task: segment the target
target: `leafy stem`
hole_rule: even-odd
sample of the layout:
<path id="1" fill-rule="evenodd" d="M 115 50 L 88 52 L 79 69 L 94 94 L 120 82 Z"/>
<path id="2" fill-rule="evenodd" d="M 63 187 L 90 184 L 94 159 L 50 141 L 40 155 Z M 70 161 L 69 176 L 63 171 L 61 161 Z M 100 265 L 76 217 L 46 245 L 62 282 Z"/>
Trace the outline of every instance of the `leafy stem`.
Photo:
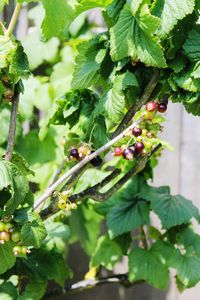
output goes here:
<path id="1" fill-rule="evenodd" d="M 17 3 L 14 10 L 10 23 L 8 27 L 8 28 L 5 33 L 7 36 L 11 36 L 15 27 L 17 21 L 22 5 L 23 4 Z"/>
<path id="2" fill-rule="evenodd" d="M 16 93 L 13 97 L 12 102 L 12 107 L 10 121 L 9 130 L 8 139 L 7 150 L 5 155 L 5 159 L 8 161 L 10 161 L 12 157 L 12 153 L 14 148 L 14 143 L 15 137 L 16 125 L 17 113 L 19 101 L 19 94 L 17 91 Z"/>

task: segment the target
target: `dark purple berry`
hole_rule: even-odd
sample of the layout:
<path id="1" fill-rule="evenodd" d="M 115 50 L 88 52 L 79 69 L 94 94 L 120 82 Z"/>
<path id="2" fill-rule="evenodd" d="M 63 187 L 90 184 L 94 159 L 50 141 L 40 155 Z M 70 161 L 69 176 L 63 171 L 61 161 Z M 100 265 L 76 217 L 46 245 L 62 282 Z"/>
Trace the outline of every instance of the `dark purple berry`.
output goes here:
<path id="1" fill-rule="evenodd" d="M 161 104 L 158 104 L 157 110 L 161 113 L 164 113 L 167 109 L 167 105 L 163 103 L 159 103 Z"/>
<path id="2" fill-rule="evenodd" d="M 136 127 L 132 128 L 132 134 L 136 137 L 140 136 L 142 133 L 142 129 L 139 127 Z"/>
<path id="3" fill-rule="evenodd" d="M 102 159 L 98 156 L 96 157 L 95 158 L 91 160 L 91 163 L 92 165 L 97 167 L 101 165 L 102 163 Z"/>
<path id="4" fill-rule="evenodd" d="M 141 142 L 137 142 L 135 145 L 135 147 L 138 152 L 142 152 L 142 151 L 144 148 L 144 144 Z"/>
<path id="5" fill-rule="evenodd" d="M 136 144 L 134 144 L 130 146 L 129 145 L 128 149 L 131 149 L 134 155 L 134 156 L 138 154 L 138 152 L 136 148 Z"/>
<path id="6" fill-rule="evenodd" d="M 166 105 L 168 105 L 168 98 L 169 97 L 165 96 L 161 99 L 163 100 L 159 102 Z"/>
<path id="7" fill-rule="evenodd" d="M 77 149 L 73 148 L 69 151 L 71 152 L 69 153 L 71 157 L 76 158 L 74 159 L 79 159 L 79 154 Z"/>
<path id="8" fill-rule="evenodd" d="M 128 160 L 132 160 L 134 157 L 134 151 L 130 148 L 126 148 L 128 149 L 124 149 L 123 154 L 122 154 L 124 158 Z"/>

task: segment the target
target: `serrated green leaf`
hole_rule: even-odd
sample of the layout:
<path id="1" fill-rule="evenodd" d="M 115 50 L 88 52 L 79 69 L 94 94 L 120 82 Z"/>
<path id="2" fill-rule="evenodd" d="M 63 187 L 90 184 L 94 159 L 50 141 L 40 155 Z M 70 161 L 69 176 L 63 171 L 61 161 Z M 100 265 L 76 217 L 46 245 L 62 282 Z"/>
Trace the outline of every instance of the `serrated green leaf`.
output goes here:
<path id="1" fill-rule="evenodd" d="M 161 24 L 158 32 L 161 37 L 165 37 L 174 27 L 178 22 L 178 21 L 183 19 L 186 16 L 192 13 L 194 9 L 195 4 L 195 0 L 175 0 L 177 1 L 171 0 L 157 0 L 154 5 L 153 9 L 153 13 L 161 19 Z"/>
<path id="2" fill-rule="evenodd" d="M 0 161 L 0 184 L 1 204 L 1 208 L 3 208 L 6 215 L 9 215 L 13 213 L 20 203 L 23 203 L 25 197 L 29 190 L 28 181 L 26 178 L 15 165 L 9 162 L 5 161 Z"/>
<path id="3" fill-rule="evenodd" d="M 200 280 L 200 275 L 199 271 L 200 265 L 200 259 L 195 256 L 191 255 L 193 256 L 181 255 L 181 253 L 176 261 L 175 260 L 174 267 L 176 268 L 177 272 L 177 276 L 180 281 L 184 286 L 185 288 L 189 288 L 195 286 Z"/>
<path id="4" fill-rule="evenodd" d="M 123 91 L 130 86 L 134 86 L 137 90 L 139 88 L 137 80 L 134 74 L 133 74 L 128 71 L 124 73 L 125 74 L 115 76 L 112 87 L 107 93 L 104 97 L 105 107 L 105 111 L 107 115 L 107 116 L 112 122 L 117 123 L 120 121 L 123 116 L 126 109 L 125 105 L 126 103 L 125 95 Z"/>
<path id="5" fill-rule="evenodd" d="M 160 289 L 164 289 L 167 288 L 169 281 L 169 273 L 166 264 L 160 259 L 159 254 L 156 250 L 153 249 L 153 248 L 149 250 L 145 250 L 140 248 L 134 248 L 129 255 L 129 280 L 132 282 L 140 280 L 144 280 L 155 287 Z"/>
<path id="6" fill-rule="evenodd" d="M 196 80 L 198 78 L 199 80 L 200 76 L 200 62 L 197 62 L 194 67 L 193 70 L 192 74 L 191 72 L 191 77 L 194 77 Z"/>
<path id="7" fill-rule="evenodd" d="M 0 255 L 1 259 L 0 264 L 0 274 L 2 274 L 6 272 L 9 269 L 14 266 L 15 262 L 16 262 L 16 258 L 13 253 L 13 248 L 15 244 L 12 242 L 8 242 L 4 244 L 0 244 Z"/>
<path id="8" fill-rule="evenodd" d="M 23 175 L 27 176 L 25 175 L 34 175 L 34 172 L 29 168 L 29 164 L 28 163 L 23 156 L 22 157 L 19 153 L 15 152 L 12 155 L 11 162 L 16 165 L 23 174 Z"/>
<path id="9" fill-rule="evenodd" d="M 199 61 L 200 59 L 200 47 L 199 42 L 200 36 L 200 32 L 194 29 L 189 32 L 188 37 L 185 42 L 183 46 L 184 51 L 187 56 L 193 61 Z"/>
<path id="10" fill-rule="evenodd" d="M 152 209 L 159 217 L 164 228 L 168 229 L 174 226 L 183 224 L 189 222 L 192 217 L 193 217 L 199 220 L 199 212 L 197 208 L 193 205 L 191 201 L 187 199 L 180 195 L 176 195 L 174 196 L 169 194 L 169 190 L 164 188 L 156 188 L 150 187 L 145 189 L 147 190 L 142 192 L 141 191 L 140 196 L 144 199 L 150 201 L 150 205 Z"/>
<path id="11" fill-rule="evenodd" d="M 181 88 L 187 91 L 194 92 L 199 92 L 200 90 L 200 82 L 198 78 L 196 79 L 193 74 L 194 70 L 194 66 L 192 66 L 187 72 L 185 69 L 181 72 L 177 74 L 174 75 L 173 78 L 177 85 Z"/>
<path id="12" fill-rule="evenodd" d="M 111 238 L 113 238 L 124 233 L 129 232 L 137 228 L 143 224 L 149 224 L 149 207 L 147 202 L 137 199 L 132 198 L 134 199 L 131 201 L 124 202 L 117 205 L 112 208 L 107 216 L 107 225 L 109 234 Z"/>
<path id="13" fill-rule="evenodd" d="M 28 77 L 30 73 L 29 70 L 29 66 L 28 59 L 20 42 L 17 42 L 16 50 L 14 52 L 10 63 L 9 70 L 10 73 L 15 76 L 16 79 L 14 80 L 17 82 L 19 77 L 27 78 Z"/>
<path id="14" fill-rule="evenodd" d="M 36 248 L 39 248 L 41 245 L 47 234 L 45 227 L 42 221 L 39 217 L 36 213 L 34 219 L 30 221 L 25 223 L 22 227 L 21 231 L 21 235 L 22 241 L 24 245 L 32 246 Z"/>
<path id="15" fill-rule="evenodd" d="M 120 247 L 115 241 L 111 240 L 110 240 L 108 236 L 103 236 L 98 239 L 97 246 L 93 255 L 90 262 L 90 267 L 95 267 L 102 266 L 109 270 L 112 270 L 115 264 L 121 259 L 122 255 L 122 251 Z"/>
<path id="16" fill-rule="evenodd" d="M 186 93 L 188 94 L 184 96 L 184 105 L 187 111 L 187 112 L 191 113 L 196 116 L 197 114 L 199 117 L 200 113 L 200 93 Z"/>
<path id="17" fill-rule="evenodd" d="M 68 27 L 72 21 L 75 15 L 75 12 L 73 8 L 70 4 L 69 1 L 63 0 L 54 0 L 53 2 L 50 0 L 42 0 L 43 5 L 45 10 L 45 17 L 43 21 L 42 26 L 43 33 L 46 39 L 48 39 L 55 36 L 57 37 L 61 37 L 65 36 L 68 30 Z"/>
<path id="18" fill-rule="evenodd" d="M 116 24 L 110 29 L 111 39 L 111 49 L 110 53 L 113 60 L 115 61 L 125 58 L 123 57 L 131 56 L 133 60 L 137 61 L 140 60 L 147 65 L 150 66 L 166 67 L 165 59 L 160 45 L 159 40 L 154 34 L 159 25 L 159 19 L 155 17 L 150 14 L 147 6 L 143 5 L 141 9 L 133 16 L 128 6 L 126 4 L 124 8 L 121 12 L 118 20 Z"/>
<path id="19" fill-rule="evenodd" d="M 72 273 L 70 269 L 65 263 L 63 256 L 63 255 L 59 254 L 54 251 L 48 251 L 44 249 L 39 249 L 41 250 L 34 251 L 30 258 L 32 264 L 36 266 L 36 270 L 38 275 L 43 278 L 45 277 L 49 280 L 53 280 L 61 286 L 63 287 L 64 285 L 65 280 L 71 278 Z"/>
<path id="20" fill-rule="evenodd" d="M 59 222 L 52 222 L 45 224 L 45 225 L 47 232 L 47 236 L 44 242 L 46 244 L 47 248 L 51 250 L 55 247 L 56 247 L 58 251 L 62 253 L 65 249 L 66 245 L 66 241 L 69 239 L 70 235 L 70 228 L 66 225 Z"/>
<path id="21" fill-rule="evenodd" d="M 103 15 L 107 25 L 109 27 L 113 26 L 117 21 L 119 17 L 121 10 L 125 4 L 126 1 L 124 0 L 114 0 L 107 8 L 104 12 L 103 10 Z"/>
<path id="22" fill-rule="evenodd" d="M 100 73 L 99 73 L 101 65 L 101 63 L 104 57 L 103 58 L 99 61 L 96 59 L 100 49 L 98 40 L 97 39 L 93 39 L 82 43 L 77 47 L 78 51 L 78 54 L 75 61 L 76 63 L 72 81 L 72 87 L 76 89 L 87 88 L 94 84 L 98 82 L 100 78 Z M 106 53 L 104 51 L 104 56 L 105 56 Z"/>

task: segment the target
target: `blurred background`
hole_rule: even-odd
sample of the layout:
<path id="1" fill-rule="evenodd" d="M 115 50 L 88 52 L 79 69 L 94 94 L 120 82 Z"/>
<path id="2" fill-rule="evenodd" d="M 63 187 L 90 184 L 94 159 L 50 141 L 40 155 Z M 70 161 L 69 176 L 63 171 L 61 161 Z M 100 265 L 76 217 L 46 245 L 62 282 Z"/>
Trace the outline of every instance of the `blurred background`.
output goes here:
<path id="1" fill-rule="evenodd" d="M 74 65 L 74 58 L 73 41 L 66 41 L 61 43 L 57 38 L 53 38 L 47 42 L 43 42 L 39 28 L 44 13 L 40 5 L 33 5 L 29 4 L 24 6 L 21 12 L 16 32 L 18 39 L 22 40 L 24 47 L 29 59 L 31 69 L 34 75 L 24 82 L 25 87 L 25 91 L 20 100 L 20 115 L 22 119 L 23 129 L 24 134 L 28 133 L 31 126 L 33 126 L 33 121 L 32 117 L 35 113 L 39 116 L 40 124 L 40 139 L 44 134 L 42 125 L 49 113 L 49 107 L 53 106 L 53 101 L 67 91 L 70 87 L 70 82 Z M 177 194 L 181 194 L 187 198 L 192 200 L 195 205 L 200 208 L 199 195 L 200 174 L 198 171 L 200 168 L 200 158 L 199 154 L 200 142 L 200 123 L 198 118 L 188 114 L 183 107 L 178 104 L 170 104 L 167 116 L 167 120 L 164 125 L 165 128 L 162 137 L 174 147 L 174 151 L 165 150 L 157 168 L 156 169 L 153 183 L 155 186 L 166 185 L 170 185 L 172 193 Z M 172 273 L 172 279 L 168 292 L 162 292 L 152 288 L 147 285 L 139 285 L 127 289 L 118 285 L 100 286 L 94 289 L 75 295 L 68 295 L 58 299 L 81 300 L 107 300 L 109 299 L 118 300 L 196 300 L 200 291 L 200 284 L 195 287 L 180 294 L 175 287 Z M 100 11 L 92 9 L 89 13 L 81 15 L 72 25 L 70 29 L 71 35 L 75 40 L 79 36 L 91 36 L 95 32 L 100 32 L 104 30 L 104 26 Z M 70 265 L 75 274 L 74 282 L 82 279 L 88 270 L 88 258 L 81 249 L 79 244 L 75 244 L 70 248 L 69 257 Z M 9 6 L 4 10 L 3 17 L 9 21 L 14 5 L 14 1 L 10 1 Z M 40 178 L 45 169 L 39 170 L 36 165 L 35 170 L 39 177 L 38 183 L 45 185 L 49 178 Z M 115 269 L 115 273 L 122 273 L 127 271 L 126 269 L 127 261 L 122 261 Z M 9 116 L 5 111 L 0 111 L 0 124 Z M 44 166 L 52 171 L 48 176 L 52 175 L 56 167 L 54 164 Z M 6 138 L 6 130 L 3 137 L 1 134 L 0 141 L 0 145 Z M 153 222 L 157 222 L 156 218 L 153 215 Z M 51 297 L 55 300 L 59 298 Z"/>

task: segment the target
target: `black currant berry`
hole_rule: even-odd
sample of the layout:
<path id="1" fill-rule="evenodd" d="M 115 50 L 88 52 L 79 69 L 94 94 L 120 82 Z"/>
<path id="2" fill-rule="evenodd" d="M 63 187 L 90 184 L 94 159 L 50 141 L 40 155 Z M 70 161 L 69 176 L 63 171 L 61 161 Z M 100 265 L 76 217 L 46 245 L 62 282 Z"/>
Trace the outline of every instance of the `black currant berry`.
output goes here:
<path id="1" fill-rule="evenodd" d="M 134 155 L 134 156 L 138 154 L 138 152 L 136 148 L 136 144 L 134 144 L 130 146 L 129 145 L 128 149 L 132 150 L 132 151 Z"/>
<path id="2" fill-rule="evenodd" d="M 168 101 L 169 103 L 168 98 L 169 97 L 165 96 L 162 98 L 162 101 L 160 103 L 167 105 L 168 105 Z"/>
<path id="3" fill-rule="evenodd" d="M 136 127 L 132 128 L 132 134 L 136 137 L 140 136 L 142 133 L 142 129 L 139 127 Z"/>
<path id="4" fill-rule="evenodd" d="M 96 167 L 100 166 L 102 163 L 102 159 L 98 156 L 96 157 L 91 160 L 91 164 Z M 92 154 L 94 151 L 91 151 Z"/>
<path id="5" fill-rule="evenodd" d="M 144 148 L 144 144 L 141 142 L 137 142 L 135 145 L 135 147 L 138 152 L 142 152 L 142 151 Z"/>
<path id="6" fill-rule="evenodd" d="M 158 107 L 157 108 L 160 113 L 164 113 L 167 109 L 167 105 L 163 103 L 158 104 Z"/>
<path id="7" fill-rule="evenodd" d="M 77 159 L 79 159 L 79 154 L 77 149 L 73 148 L 72 148 L 69 153 L 70 155 L 70 157 Z"/>
<path id="8" fill-rule="evenodd" d="M 124 149 L 123 152 L 123 157 L 128 160 L 132 160 L 134 157 L 134 151 L 130 148 L 126 148 L 128 149 Z"/>
<path id="9" fill-rule="evenodd" d="M 146 106 L 146 110 L 150 112 L 152 112 L 156 110 L 157 108 L 157 104 L 153 101 L 151 101 L 147 103 Z"/>

